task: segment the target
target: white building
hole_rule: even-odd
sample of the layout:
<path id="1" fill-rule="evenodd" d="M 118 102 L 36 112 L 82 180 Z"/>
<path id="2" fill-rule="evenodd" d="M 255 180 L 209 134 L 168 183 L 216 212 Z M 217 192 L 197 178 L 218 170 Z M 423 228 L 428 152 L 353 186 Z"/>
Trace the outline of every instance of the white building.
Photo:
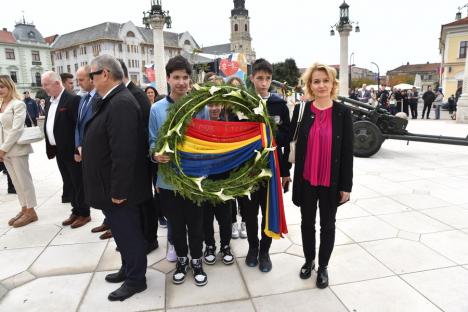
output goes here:
<path id="1" fill-rule="evenodd" d="M 128 67 L 129 78 L 138 85 L 146 84 L 143 77 L 145 66 L 153 63 L 153 34 L 151 29 L 136 26 L 130 21 L 123 24 L 107 22 L 73 32 L 58 36 L 52 45 L 52 57 L 54 70 L 60 73 L 68 72 L 74 75 L 79 67 L 89 63 L 95 57 L 102 54 L 109 54 L 124 61 Z M 184 53 L 190 53 L 194 48 L 199 49 L 198 44 L 188 32 L 180 33 L 168 32 L 164 31 L 165 59 L 168 60 L 178 54 Z"/>
<path id="2" fill-rule="evenodd" d="M 50 48 L 39 31 L 35 27 L 32 23 L 26 23 L 23 17 L 23 21 L 17 23 L 12 33 L 5 28 L 0 31 L 0 74 L 5 74 L 11 76 L 16 83 L 18 88 L 21 93 L 27 90 L 36 91 L 41 86 L 40 82 L 41 74 L 46 71 L 52 69 L 50 53 Z"/>

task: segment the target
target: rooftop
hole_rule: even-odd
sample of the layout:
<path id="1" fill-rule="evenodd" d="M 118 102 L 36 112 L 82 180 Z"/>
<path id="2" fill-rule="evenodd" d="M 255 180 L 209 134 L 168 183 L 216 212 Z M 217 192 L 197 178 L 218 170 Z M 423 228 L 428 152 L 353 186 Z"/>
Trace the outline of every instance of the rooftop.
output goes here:
<path id="1" fill-rule="evenodd" d="M 16 43 L 16 41 L 12 33 L 5 28 L 2 30 L 0 30 L 0 43 Z"/>

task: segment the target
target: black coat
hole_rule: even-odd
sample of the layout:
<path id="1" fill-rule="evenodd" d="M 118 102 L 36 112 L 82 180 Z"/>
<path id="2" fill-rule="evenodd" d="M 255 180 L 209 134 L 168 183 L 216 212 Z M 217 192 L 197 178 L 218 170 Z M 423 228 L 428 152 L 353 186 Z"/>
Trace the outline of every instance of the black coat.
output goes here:
<path id="1" fill-rule="evenodd" d="M 83 144 L 83 173 L 85 196 L 88 203 L 92 206 L 101 209 L 114 207 L 110 198 L 127 199 L 126 205 L 134 206 L 142 203 L 152 197 L 150 170 L 147 158 L 147 142 L 144 138 L 144 130 L 141 112 L 135 99 L 124 84 L 120 84 L 105 98 L 97 102 L 95 106 L 95 113 L 86 125 Z"/>
<path id="2" fill-rule="evenodd" d="M 352 188 L 353 170 L 353 131 L 351 111 L 345 105 L 338 102 L 333 102 L 332 115 L 332 142 L 331 183 L 330 187 L 332 194 L 336 193 L 334 205 L 338 205 L 338 201 L 339 191 L 351 192 Z M 314 122 L 315 116 L 311 110 L 311 103 L 306 101 L 303 117 L 299 127 L 296 147 L 295 164 L 292 199 L 295 206 L 300 206 L 303 202 L 303 194 L 304 184 L 309 182 L 304 180 L 303 175 L 307 149 L 308 136 L 311 128 Z M 299 104 L 295 108 L 293 116 L 292 129 L 296 128 L 299 110 Z"/>
<path id="3" fill-rule="evenodd" d="M 45 111 L 45 119 L 44 128 L 46 147 L 46 153 L 49 159 L 51 159 L 57 156 L 65 160 L 74 160 L 75 148 L 75 128 L 77 120 L 79 103 L 81 98 L 77 95 L 73 95 L 64 90 L 62 94 L 56 111 L 53 131 L 56 144 L 56 146 L 51 146 L 47 134 L 46 127 L 48 119 L 48 113 L 50 106 L 50 99 L 46 102 Z"/>

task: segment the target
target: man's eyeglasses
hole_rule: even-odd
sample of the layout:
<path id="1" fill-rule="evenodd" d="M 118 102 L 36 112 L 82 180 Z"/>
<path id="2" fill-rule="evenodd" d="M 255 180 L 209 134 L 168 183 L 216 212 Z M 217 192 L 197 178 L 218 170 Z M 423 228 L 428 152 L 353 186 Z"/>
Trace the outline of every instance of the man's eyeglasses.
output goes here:
<path id="1" fill-rule="evenodd" d="M 94 72 L 90 72 L 89 75 L 89 77 L 92 81 L 95 75 L 99 75 L 103 73 L 104 69 L 100 69 L 102 70 L 98 70 Z"/>

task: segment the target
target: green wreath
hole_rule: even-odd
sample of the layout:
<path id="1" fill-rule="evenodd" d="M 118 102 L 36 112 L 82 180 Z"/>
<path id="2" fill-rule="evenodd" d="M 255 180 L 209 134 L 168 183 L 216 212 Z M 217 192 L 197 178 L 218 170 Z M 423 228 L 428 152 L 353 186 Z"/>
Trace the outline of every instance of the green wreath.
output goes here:
<path id="1" fill-rule="evenodd" d="M 152 155 L 170 154 L 171 158 L 170 162 L 158 165 L 165 178 L 166 182 L 174 186 L 176 191 L 183 196 L 199 204 L 204 201 L 215 203 L 223 202 L 241 196 L 248 196 L 273 175 L 268 166 L 269 154 L 275 150 L 271 140 L 270 146 L 256 152 L 256 156 L 249 160 L 240 167 L 231 171 L 228 178 L 220 180 L 214 180 L 204 177 L 193 177 L 185 175 L 181 167 L 179 154 L 176 147 L 184 141 L 186 130 L 192 119 L 207 105 L 211 103 L 222 104 L 225 109 L 235 114 L 241 120 L 265 123 L 272 139 L 275 125 L 269 118 L 267 111 L 266 101 L 257 95 L 248 91 L 231 86 L 202 86 L 194 85 L 195 91 L 179 100 L 170 107 L 166 121 L 160 129 L 156 146 L 152 151 Z"/>

